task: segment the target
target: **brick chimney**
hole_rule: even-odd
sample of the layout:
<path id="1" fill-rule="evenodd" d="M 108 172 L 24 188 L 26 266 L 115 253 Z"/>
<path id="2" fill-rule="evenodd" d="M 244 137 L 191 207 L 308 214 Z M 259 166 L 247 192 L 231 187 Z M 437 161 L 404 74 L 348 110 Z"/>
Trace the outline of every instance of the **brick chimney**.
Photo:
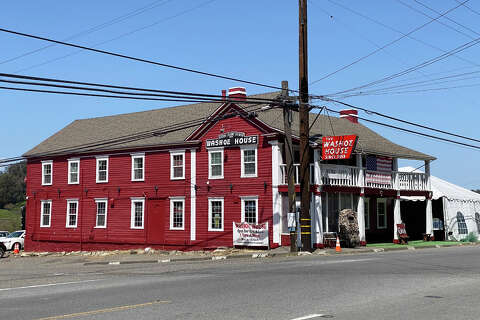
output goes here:
<path id="1" fill-rule="evenodd" d="M 348 109 L 344 110 L 341 110 L 340 113 L 340 118 L 344 118 L 348 120 L 353 123 L 358 123 L 358 111 L 354 109 Z"/>
<path id="2" fill-rule="evenodd" d="M 229 98 L 232 98 L 236 100 L 245 101 L 247 96 L 246 91 L 247 90 L 243 87 L 231 87 L 233 88 L 229 88 L 228 93 Z"/>

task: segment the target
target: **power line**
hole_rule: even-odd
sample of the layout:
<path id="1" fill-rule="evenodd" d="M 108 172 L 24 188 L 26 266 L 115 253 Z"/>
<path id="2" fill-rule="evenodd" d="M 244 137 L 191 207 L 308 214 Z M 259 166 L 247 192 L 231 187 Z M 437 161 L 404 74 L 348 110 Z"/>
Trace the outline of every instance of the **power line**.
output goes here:
<path id="1" fill-rule="evenodd" d="M 441 55 L 425 61 L 417 65 L 404 70 L 386 77 L 368 83 L 364 85 L 359 86 L 349 89 L 333 93 L 332 95 L 337 95 L 357 90 L 372 86 L 381 83 L 400 77 L 404 75 L 425 67 L 437 62 L 445 59 L 454 54 L 465 50 L 473 46 L 478 44 L 480 41 L 480 37 L 475 39 L 457 47 Z"/>
<path id="2" fill-rule="evenodd" d="M 166 4 L 173 0 L 157 0 L 152 2 L 147 5 L 115 18 L 103 23 L 77 33 L 66 38 L 63 40 L 66 41 L 71 40 L 85 35 L 93 33 L 100 30 L 138 15 L 147 11 Z M 0 65 L 17 60 L 21 58 L 44 50 L 51 47 L 55 46 L 55 44 L 50 44 L 24 53 L 14 57 L 1 61 Z"/>
<path id="3" fill-rule="evenodd" d="M 49 78 L 14 74 L 4 73 L 0 73 L 0 77 L 3 77 L 20 79 L 52 82 L 57 83 L 72 84 L 86 86 L 92 86 L 97 87 L 118 89 L 138 91 L 159 93 L 173 95 L 179 95 L 201 97 L 216 98 L 225 99 L 225 97 L 218 95 L 207 94 L 197 93 L 178 91 L 172 91 L 155 89 L 124 86 L 88 82 L 84 82 L 69 80 L 54 78 Z M 271 102 L 273 99 L 256 98 L 246 97 L 246 99 L 253 99 L 256 101 L 260 101 Z"/>
<path id="4" fill-rule="evenodd" d="M 209 0 L 204 2 L 203 2 L 198 5 L 186 10 L 182 11 L 178 13 L 156 21 L 152 23 L 135 29 L 124 33 L 104 41 L 98 42 L 92 46 L 95 47 L 106 44 L 111 42 L 144 30 L 152 27 L 161 23 L 175 18 L 190 12 L 207 5 L 212 2 L 217 0 Z M 77 54 L 83 51 L 82 50 L 78 50 L 73 52 L 39 63 L 17 70 L 16 72 L 22 72 L 54 62 Z"/>
<path id="5" fill-rule="evenodd" d="M 332 99 L 323 99 L 321 100 L 329 101 L 346 106 L 352 108 L 358 109 L 368 113 L 369 114 L 373 114 L 392 120 L 410 125 L 433 131 L 444 134 L 453 136 L 471 141 L 480 142 L 480 139 L 471 138 L 466 136 L 438 129 L 417 123 L 398 118 L 382 113 L 354 105 L 340 101 Z"/>
<path id="6" fill-rule="evenodd" d="M 141 58 L 126 55 L 109 51 L 92 48 L 80 45 L 39 36 L 20 32 L 7 29 L 3 28 L 0 28 L 0 31 L 16 35 L 35 39 L 63 45 L 85 50 L 117 57 L 121 58 L 150 64 L 173 69 L 182 71 L 189 72 L 211 77 L 238 82 L 274 89 L 281 90 L 282 88 L 280 87 L 268 85 L 257 82 L 244 80 L 227 76 L 206 72 L 188 68 L 158 62 Z"/>
<path id="7" fill-rule="evenodd" d="M 376 121 L 361 117 L 358 117 L 358 119 L 375 124 L 386 127 L 418 135 L 438 140 L 448 142 L 459 145 L 480 150 L 480 146 L 465 143 L 445 138 L 436 136 L 421 132 L 392 125 Z M 340 112 L 336 110 L 325 108 L 325 110 L 340 114 Z"/>
<path id="8" fill-rule="evenodd" d="M 461 3 L 433 19 L 427 22 L 396 39 L 371 52 L 368 54 L 359 58 L 348 64 L 343 66 L 340 68 L 326 75 L 321 78 L 310 83 L 312 85 L 329 77 L 348 68 L 353 65 L 360 62 L 369 57 L 391 45 L 401 40 L 411 34 L 421 29 L 440 18 L 461 6 Z M 463 2 L 470 1 L 467 0 Z"/>

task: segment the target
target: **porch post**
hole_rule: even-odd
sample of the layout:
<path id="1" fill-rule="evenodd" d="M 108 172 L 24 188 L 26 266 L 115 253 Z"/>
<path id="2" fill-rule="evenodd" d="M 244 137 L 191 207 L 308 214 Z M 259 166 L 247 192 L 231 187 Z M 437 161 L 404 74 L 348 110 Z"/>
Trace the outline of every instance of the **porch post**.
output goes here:
<path id="1" fill-rule="evenodd" d="M 362 164 L 362 156 L 359 152 L 356 155 L 356 165 L 358 169 L 358 174 L 357 183 L 360 188 L 360 192 L 357 205 L 357 218 L 359 230 L 360 245 L 364 246 L 366 245 L 365 224 L 365 204 L 364 185 L 364 181 L 363 176 L 364 172 Z"/>
<path id="2" fill-rule="evenodd" d="M 317 192 L 314 192 L 312 202 L 312 224 L 311 228 L 312 236 L 312 248 L 318 247 L 319 244 L 323 244 L 323 238 L 322 215 L 322 201 L 320 192 L 322 187 L 321 174 L 321 168 L 320 164 L 321 156 L 319 149 L 314 149 L 314 184 L 317 188 Z"/>
<path id="3" fill-rule="evenodd" d="M 280 193 L 278 190 L 278 186 L 280 183 L 280 165 L 282 162 L 281 147 L 278 140 L 268 142 L 272 145 L 272 203 L 272 215 L 273 225 L 272 229 L 273 237 L 273 243 L 276 244 L 281 245 L 281 225 L 282 203 L 282 198 Z"/>
<path id="4" fill-rule="evenodd" d="M 394 201 L 394 214 L 393 235 L 393 242 L 395 243 L 399 243 L 399 241 L 397 229 L 397 224 L 401 224 L 402 222 L 401 218 L 400 199 L 399 181 L 398 172 L 398 159 L 394 157 L 393 162 L 393 169 L 395 177 L 394 178 L 394 187 L 397 191 L 395 200 Z"/>
<path id="5" fill-rule="evenodd" d="M 430 166 L 430 160 L 425 160 L 425 171 L 427 182 L 427 186 L 429 194 L 426 198 L 426 227 L 425 232 L 426 234 L 430 234 L 432 240 L 434 239 L 433 230 L 433 219 L 432 208 L 431 189 L 432 191 L 431 187 Z"/>

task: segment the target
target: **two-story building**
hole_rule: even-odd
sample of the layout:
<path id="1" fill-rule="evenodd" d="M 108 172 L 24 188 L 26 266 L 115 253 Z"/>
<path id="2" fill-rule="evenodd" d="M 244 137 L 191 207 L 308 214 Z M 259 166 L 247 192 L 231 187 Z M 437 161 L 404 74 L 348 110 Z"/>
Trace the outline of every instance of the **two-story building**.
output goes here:
<path id="1" fill-rule="evenodd" d="M 227 96 L 224 102 L 203 103 L 90 119 L 76 120 L 25 154 L 27 161 L 27 204 L 25 249 L 29 251 L 59 251 L 113 249 L 147 247 L 188 250 L 232 245 L 232 222 L 246 222 L 253 224 L 268 222 L 270 248 L 289 244 L 287 221 L 287 194 L 282 109 L 266 106 L 253 113 L 248 105 L 229 101 Z M 397 241 L 394 225 L 401 222 L 399 199 L 403 194 L 429 197 L 429 163 L 433 157 L 393 143 L 358 122 L 355 110 L 343 111 L 341 118 L 319 116 L 311 128 L 312 240 L 314 246 L 323 247 L 323 232 L 336 231 L 336 220 L 340 209 L 351 208 L 359 212 L 361 242 L 383 240 Z M 325 161 L 321 159 L 321 136 L 358 135 L 353 158 L 347 160 Z M 399 158 L 425 160 L 426 174 L 397 172 Z M 230 88 L 229 97 L 245 100 L 246 94 L 244 88 Z M 427 206 L 425 231 L 432 233 L 431 208 Z M 293 118 L 294 142 L 298 136 L 298 118 Z M 278 97 L 278 92 L 253 97 L 271 99 Z M 192 126 L 199 118 L 205 119 L 202 123 Z M 294 156 L 298 160 L 298 145 Z M 311 114 L 312 121 L 317 115 Z"/>

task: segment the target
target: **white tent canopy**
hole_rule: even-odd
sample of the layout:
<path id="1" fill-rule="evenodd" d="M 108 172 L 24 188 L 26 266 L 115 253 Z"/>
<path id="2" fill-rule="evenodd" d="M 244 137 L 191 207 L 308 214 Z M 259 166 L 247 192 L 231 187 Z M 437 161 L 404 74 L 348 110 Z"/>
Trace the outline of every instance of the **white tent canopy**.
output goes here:
<path id="1" fill-rule="evenodd" d="M 436 200 L 442 198 L 443 206 L 444 225 L 447 232 L 452 232 L 453 237 L 456 239 L 464 238 L 470 231 L 478 235 L 480 230 L 480 194 L 446 181 L 435 176 L 431 176 L 432 199 Z M 417 201 L 424 201 L 425 197 L 401 197 L 402 200 Z M 422 172 L 411 167 L 403 167 L 398 170 L 404 172 Z"/>

